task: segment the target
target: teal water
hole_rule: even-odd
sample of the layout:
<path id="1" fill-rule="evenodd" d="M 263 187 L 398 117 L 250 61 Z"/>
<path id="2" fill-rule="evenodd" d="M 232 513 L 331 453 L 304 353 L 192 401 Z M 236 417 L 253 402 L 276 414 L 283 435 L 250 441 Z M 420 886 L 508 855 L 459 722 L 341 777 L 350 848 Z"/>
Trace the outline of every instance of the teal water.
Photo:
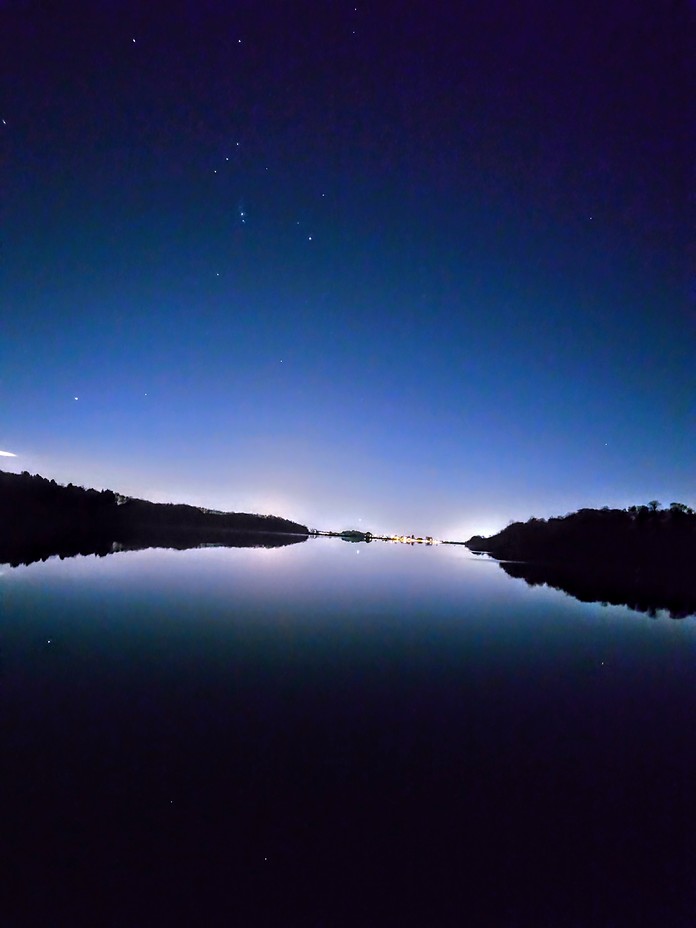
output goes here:
<path id="1" fill-rule="evenodd" d="M 577 602 L 556 590 L 528 586 L 460 547 L 416 547 L 319 539 L 280 549 L 148 550 L 0 568 L 0 703 L 2 715 L 3 811 L 8 924 L 203 925 L 691 925 L 696 917 L 694 813 L 696 622 Z"/>

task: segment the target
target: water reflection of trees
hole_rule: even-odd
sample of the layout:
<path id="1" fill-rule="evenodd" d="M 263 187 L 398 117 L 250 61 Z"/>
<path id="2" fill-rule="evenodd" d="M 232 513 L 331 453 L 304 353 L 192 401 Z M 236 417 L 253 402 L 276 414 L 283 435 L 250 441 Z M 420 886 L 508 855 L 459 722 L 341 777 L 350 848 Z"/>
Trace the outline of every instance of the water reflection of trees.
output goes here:
<path id="1" fill-rule="evenodd" d="M 232 548 L 275 548 L 295 544 L 306 540 L 304 536 L 253 533 L 228 531 L 220 534 L 200 532 L 173 532 L 135 535 L 123 540 L 113 541 L 107 537 L 85 536 L 68 539 L 33 539 L 25 537 L 17 542 L 5 539 L 0 541 L 0 563 L 12 566 L 26 565 L 58 556 L 62 559 L 82 555 L 94 555 L 102 557 L 118 552 L 160 548 L 183 550 L 210 546 Z"/>
<path id="2" fill-rule="evenodd" d="M 503 562 L 499 565 L 509 576 L 522 579 L 530 586 L 546 585 L 563 592 L 583 602 L 597 602 L 614 605 L 625 605 L 632 609 L 655 616 L 659 610 L 665 610 L 675 619 L 696 615 L 696 590 L 691 572 L 684 571 L 679 564 L 656 564 L 634 568 L 614 564 L 604 567 L 595 563 L 545 564 L 539 563 Z"/>

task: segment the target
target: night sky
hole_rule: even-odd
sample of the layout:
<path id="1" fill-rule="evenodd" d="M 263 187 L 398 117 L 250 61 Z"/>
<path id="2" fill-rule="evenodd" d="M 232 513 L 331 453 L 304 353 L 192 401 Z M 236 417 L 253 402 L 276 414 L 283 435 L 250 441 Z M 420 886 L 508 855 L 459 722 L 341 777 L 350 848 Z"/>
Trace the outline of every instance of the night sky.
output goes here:
<path id="1" fill-rule="evenodd" d="M 319 528 L 358 527 L 459 537 L 500 529 L 509 519 L 558 514 L 581 507 L 678 500 L 696 506 L 696 317 L 688 261 L 691 128 L 689 6 L 659 2 L 345 2 L 16 2 L 0 2 L 0 449 L 0 466 L 164 501 L 187 501 L 215 508 L 274 512 Z"/>

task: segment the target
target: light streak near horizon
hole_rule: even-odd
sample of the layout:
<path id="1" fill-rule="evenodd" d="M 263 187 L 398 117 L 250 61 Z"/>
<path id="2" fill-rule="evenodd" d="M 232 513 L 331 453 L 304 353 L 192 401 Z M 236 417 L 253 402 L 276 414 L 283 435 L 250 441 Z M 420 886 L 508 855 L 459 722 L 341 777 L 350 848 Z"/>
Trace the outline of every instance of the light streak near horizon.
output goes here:
<path id="1" fill-rule="evenodd" d="M 16 454 L 8 451 L 0 450 L 0 456 L 5 457 L 9 457 L 13 458 L 18 456 Z"/>

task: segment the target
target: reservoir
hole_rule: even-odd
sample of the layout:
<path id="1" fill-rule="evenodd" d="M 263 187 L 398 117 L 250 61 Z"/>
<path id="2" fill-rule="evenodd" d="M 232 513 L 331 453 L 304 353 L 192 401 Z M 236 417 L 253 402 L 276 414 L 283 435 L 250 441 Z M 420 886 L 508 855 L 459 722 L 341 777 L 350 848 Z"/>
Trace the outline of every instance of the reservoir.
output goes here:
<path id="1" fill-rule="evenodd" d="M 366 545 L 319 537 L 283 547 L 128 551 L 0 568 L 0 682 L 4 911 L 7 925 L 125 925 L 356 926 L 687 926 L 696 921 L 696 675 L 696 620 L 578 601 L 557 590 L 508 576 L 498 563 L 459 546 Z"/>

